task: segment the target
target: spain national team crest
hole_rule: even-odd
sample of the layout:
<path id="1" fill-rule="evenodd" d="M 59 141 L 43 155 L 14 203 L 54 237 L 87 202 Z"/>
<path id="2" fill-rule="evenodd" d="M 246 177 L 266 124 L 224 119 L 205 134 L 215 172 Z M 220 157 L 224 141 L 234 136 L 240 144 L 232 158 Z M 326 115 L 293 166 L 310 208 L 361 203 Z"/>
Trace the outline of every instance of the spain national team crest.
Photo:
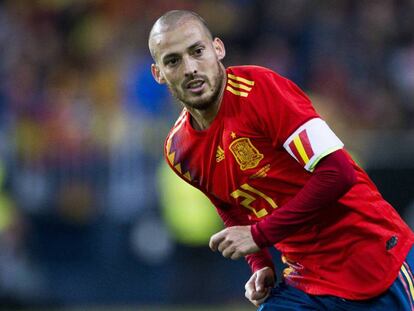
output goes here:
<path id="1" fill-rule="evenodd" d="M 257 167 L 260 162 L 264 157 L 258 150 L 254 147 L 249 138 L 238 138 L 231 143 L 229 147 L 230 151 L 231 151 L 240 167 L 241 170 L 245 170 Z"/>

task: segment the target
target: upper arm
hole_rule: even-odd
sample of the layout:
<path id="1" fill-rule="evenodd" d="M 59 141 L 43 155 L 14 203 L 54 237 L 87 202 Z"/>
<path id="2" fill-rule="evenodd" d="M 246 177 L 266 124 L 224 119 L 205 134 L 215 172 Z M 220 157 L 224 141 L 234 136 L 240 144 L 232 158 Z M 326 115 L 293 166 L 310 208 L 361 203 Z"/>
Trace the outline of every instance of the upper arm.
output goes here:
<path id="1" fill-rule="evenodd" d="M 264 133 L 269 137 L 275 149 L 283 148 L 298 162 L 308 171 L 312 171 L 320 160 L 325 156 L 339 149 L 343 148 L 343 144 L 327 124 L 326 122 L 322 120 L 315 110 L 310 99 L 306 95 L 298 86 L 291 81 L 276 74 L 266 73 L 260 82 L 257 93 L 258 111 Z"/>

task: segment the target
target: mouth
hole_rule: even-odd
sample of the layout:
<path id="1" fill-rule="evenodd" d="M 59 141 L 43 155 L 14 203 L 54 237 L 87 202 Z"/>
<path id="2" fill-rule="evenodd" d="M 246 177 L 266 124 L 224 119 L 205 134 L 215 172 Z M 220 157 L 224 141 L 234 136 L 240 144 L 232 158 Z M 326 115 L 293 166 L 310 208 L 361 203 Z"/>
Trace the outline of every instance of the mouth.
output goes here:
<path id="1" fill-rule="evenodd" d="M 186 83 L 186 89 L 187 89 L 194 93 L 198 93 L 202 91 L 204 87 L 205 83 L 206 82 L 202 79 L 195 79 Z"/>

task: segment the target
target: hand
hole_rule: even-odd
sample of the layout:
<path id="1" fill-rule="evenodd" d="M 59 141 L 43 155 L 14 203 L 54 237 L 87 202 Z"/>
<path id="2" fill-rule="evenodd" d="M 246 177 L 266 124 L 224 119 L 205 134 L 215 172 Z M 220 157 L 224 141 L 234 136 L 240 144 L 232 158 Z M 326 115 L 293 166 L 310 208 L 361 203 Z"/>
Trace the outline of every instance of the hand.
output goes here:
<path id="1" fill-rule="evenodd" d="M 255 272 L 247 282 L 245 285 L 245 297 L 252 303 L 257 307 L 264 302 L 270 293 L 270 289 L 275 285 L 275 275 L 272 269 L 268 267 L 265 267 Z"/>
<path id="2" fill-rule="evenodd" d="M 224 257 L 233 259 L 234 260 L 243 257 L 248 254 L 254 253 L 259 251 L 260 249 L 254 241 L 250 230 L 250 226 L 233 226 L 225 229 L 213 235 L 210 239 L 209 246 L 214 251 L 220 251 Z"/>

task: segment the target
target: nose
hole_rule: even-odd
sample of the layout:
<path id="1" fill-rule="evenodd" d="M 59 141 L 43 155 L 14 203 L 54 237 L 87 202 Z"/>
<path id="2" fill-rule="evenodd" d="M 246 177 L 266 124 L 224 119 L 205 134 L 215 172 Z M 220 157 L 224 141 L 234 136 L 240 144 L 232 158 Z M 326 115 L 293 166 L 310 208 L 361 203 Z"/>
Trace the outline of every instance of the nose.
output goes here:
<path id="1" fill-rule="evenodd" d="M 183 58 L 184 71 L 185 77 L 196 74 L 197 72 L 197 65 L 195 60 L 188 56 Z"/>

